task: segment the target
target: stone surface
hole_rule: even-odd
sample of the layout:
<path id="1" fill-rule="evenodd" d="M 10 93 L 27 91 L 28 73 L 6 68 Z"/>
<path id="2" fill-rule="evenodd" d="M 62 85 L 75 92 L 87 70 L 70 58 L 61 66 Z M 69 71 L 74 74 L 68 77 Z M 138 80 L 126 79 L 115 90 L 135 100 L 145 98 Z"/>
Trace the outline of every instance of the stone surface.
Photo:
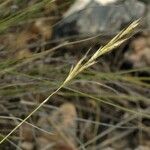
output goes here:
<path id="1" fill-rule="evenodd" d="M 115 33 L 117 32 L 131 22 L 141 17 L 144 17 L 146 12 L 146 8 L 145 3 L 142 2 L 137 0 L 131 0 L 117 1 L 115 0 L 108 3 L 104 4 L 100 2 L 102 0 L 89 0 L 84 3 L 84 1 L 81 2 L 81 0 L 77 0 L 69 10 L 65 13 L 64 18 L 60 24 L 56 26 L 56 31 L 60 30 L 59 31 L 58 36 L 62 36 L 78 34 L 87 34 L 108 33 Z"/>

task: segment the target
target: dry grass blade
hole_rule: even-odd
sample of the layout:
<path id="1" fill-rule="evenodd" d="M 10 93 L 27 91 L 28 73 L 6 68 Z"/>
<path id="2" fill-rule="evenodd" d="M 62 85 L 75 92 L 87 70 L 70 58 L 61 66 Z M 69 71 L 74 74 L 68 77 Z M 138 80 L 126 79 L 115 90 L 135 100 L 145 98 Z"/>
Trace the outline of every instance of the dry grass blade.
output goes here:
<path id="1" fill-rule="evenodd" d="M 28 119 L 38 110 L 54 95 L 62 88 L 65 86 L 72 80 L 80 73 L 84 70 L 96 63 L 96 60 L 101 56 L 119 46 L 131 36 L 132 33 L 133 35 L 134 30 L 139 24 L 140 20 L 138 20 L 134 22 L 128 27 L 122 31 L 116 36 L 107 44 L 103 47 L 98 49 L 90 58 L 89 60 L 85 61 L 86 56 L 85 56 L 80 60 L 79 61 L 70 71 L 68 76 L 62 84 L 51 94 L 37 107 L 22 121 L 7 135 L 0 141 L 0 145 L 1 144 L 15 131 Z"/>
<path id="2" fill-rule="evenodd" d="M 44 0 L 42 1 L 41 1 L 36 4 L 32 6 L 30 6 L 21 11 L 14 13 L 14 14 L 7 17 L 1 20 L 0 21 L 0 33 L 4 32 L 6 30 L 11 26 L 14 25 L 20 21 L 31 15 L 35 12 L 42 8 L 45 4 L 54 2 L 56 0 Z M 0 8 L 1 8 L 9 2 L 9 0 L 8 1 L 7 3 L 7 1 L 5 2 L 1 5 L 0 4 Z"/>

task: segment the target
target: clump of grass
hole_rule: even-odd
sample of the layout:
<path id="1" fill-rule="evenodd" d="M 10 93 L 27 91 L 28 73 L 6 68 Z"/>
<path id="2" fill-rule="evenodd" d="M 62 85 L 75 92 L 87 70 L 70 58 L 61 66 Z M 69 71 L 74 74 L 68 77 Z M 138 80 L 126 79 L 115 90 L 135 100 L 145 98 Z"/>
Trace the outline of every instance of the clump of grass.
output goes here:
<path id="1" fill-rule="evenodd" d="M 25 19 L 29 18 L 29 16 L 32 17 L 33 15 L 34 14 L 40 10 L 45 4 L 54 2 L 56 0 L 44 0 L 42 1 L 37 3 L 24 9 L 24 10 L 19 11 L 5 18 L 0 20 L 0 33 L 5 31 L 6 30 L 11 26 L 14 25 L 19 22 Z M 3 6 L 4 5 L 0 5 L 2 8 Z"/>
<path id="2" fill-rule="evenodd" d="M 119 46 L 129 38 L 133 33 L 135 29 L 139 24 L 140 20 L 136 20 L 138 21 L 135 21 L 125 29 L 123 30 L 118 34 L 107 44 L 103 47 L 99 48 L 87 61 L 86 58 L 87 60 L 87 55 L 86 55 L 78 61 L 78 63 L 73 67 L 71 69 L 67 77 L 61 85 L 51 94 L 38 106 L 23 120 L 7 135 L 0 141 L 0 145 L 2 143 L 15 131 L 28 119 L 37 111 L 47 102 L 48 102 L 50 98 L 54 95 L 61 89 L 70 83 L 75 77 L 86 69 L 95 64 L 96 63 L 98 58 L 103 55 L 118 47 Z"/>

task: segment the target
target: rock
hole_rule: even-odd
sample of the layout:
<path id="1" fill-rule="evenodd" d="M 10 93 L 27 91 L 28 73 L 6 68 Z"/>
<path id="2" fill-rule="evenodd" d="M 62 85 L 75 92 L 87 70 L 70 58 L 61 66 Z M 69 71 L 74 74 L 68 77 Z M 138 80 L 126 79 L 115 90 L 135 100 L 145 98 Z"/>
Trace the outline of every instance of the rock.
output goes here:
<path id="1" fill-rule="evenodd" d="M 73 4 L 75 5 L 71 5 L 73 6 L 65 13 L 64 17 L 67 17 L 79 11 L 81 11 L 86 8 L 89 3 L 93 2 L 93 1 L 93 0 L 78 0 Z M 112 3 L 116 2 L 118 0 L 94 0 L 94 1 L 95 2 L 99 4 L 104 6 L 109 4 Z"/>
<path id="2" fill-rule="evenodd" d="M 150 41 L 150 36 L 149 33 L 146 37 L 146 34 L 144 37 L 144 35 L 136 38 L 131 42 L 131 46 L 130 49 L 132 50 L 127 53 L 126 54 L 125 56 L 128 61 L 132 63 L 134 68 L 138 68 L 148 66 L 150 65 L 150 43 L 149 45 Z"/>
<path id="3" fill-rule="evenodd" d="M 141 145 L 139 146 L 134 150 L 149 150 L 149 147 Z"/>
<path id="4" fill-rule="evenodd" d="M 37 141 L 38 146 L 37 150 L 42 150 L 44 146 L 45 147 L 50 147 L 48 146 L 52 147 L 47 149 L 58 150 L 76 150 L 76 144 L 75 140 L 76 134 L 76 124 L 75 120 L 77 116 L 77 113 L 74 105 L 70 103 L 66 103 L 62 105 L 61 105 L 59 109 L 55 111 L 52 112 L 50 116 L 44 116 L 38 120 L 38 126 L 47 131 L 51 131 L 52 134 L 48 134 L 43 132 L 39 133 Z"/>
<path id="5" fill-rule="evenodd" d="M 24 150 L 33 150 L 34 148 L 34 144 L 30 142 L 29 142 L 25 141 L 27 142 L 22 142 L 21 144 L 21 148 Z"/>
<path id="6" fill-rule="evenodd" d="M 73 5 L 64 15 L 64 17 L 61 23 L 57 25 L 55 29 L 57 37 L 58 36 L 64 36 L 78 34 L 90 34 L 105 33 L 109 33 L 109 34 L 118 32 L 120 30 L 127 24 L 141 17 L 144 17 L 146 11 L 146 7 L 144 3 L 137 0 L 125 0 L 123 1 L 109 0 L 108 3 L 102 3 L 105 1 L 99 0 L 85 0 L 81 2 L 81 0 L 77 0 Z"/>

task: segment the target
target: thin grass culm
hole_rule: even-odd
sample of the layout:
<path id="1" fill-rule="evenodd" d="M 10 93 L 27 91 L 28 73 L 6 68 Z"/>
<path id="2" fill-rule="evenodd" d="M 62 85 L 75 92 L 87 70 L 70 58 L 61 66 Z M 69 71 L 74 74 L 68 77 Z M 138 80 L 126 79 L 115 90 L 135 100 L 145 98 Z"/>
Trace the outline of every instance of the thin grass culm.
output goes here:
<path id="1" fill-rule="evenodd" d="M 96 63 L 98 58 L 103 55 L 118 47 L 119 46 L 128 39 L 129 39 L 131 35 L 132 35 L 139 24 L 140 23 L 140 19 L 135 21 L 131 24 L 125 29 L 123 30 L 118 34 L 109 42 L 104 46 L 100 48 L 87 60 L 85 59 L 87 58 L 86 55 L 78 61 L 78 62 L 75 66 L 71 68 L 69 73 L 67 77 L 61 85 L 51 94 L 41 103 L 24 119 L 8 134 L 0 141 L 0 145 L 1 144 L 15 131 L 25 122 L 37 111 L 54 95 L 61 89 L 67 85 L 79 74 L 83 71 Z"/>

